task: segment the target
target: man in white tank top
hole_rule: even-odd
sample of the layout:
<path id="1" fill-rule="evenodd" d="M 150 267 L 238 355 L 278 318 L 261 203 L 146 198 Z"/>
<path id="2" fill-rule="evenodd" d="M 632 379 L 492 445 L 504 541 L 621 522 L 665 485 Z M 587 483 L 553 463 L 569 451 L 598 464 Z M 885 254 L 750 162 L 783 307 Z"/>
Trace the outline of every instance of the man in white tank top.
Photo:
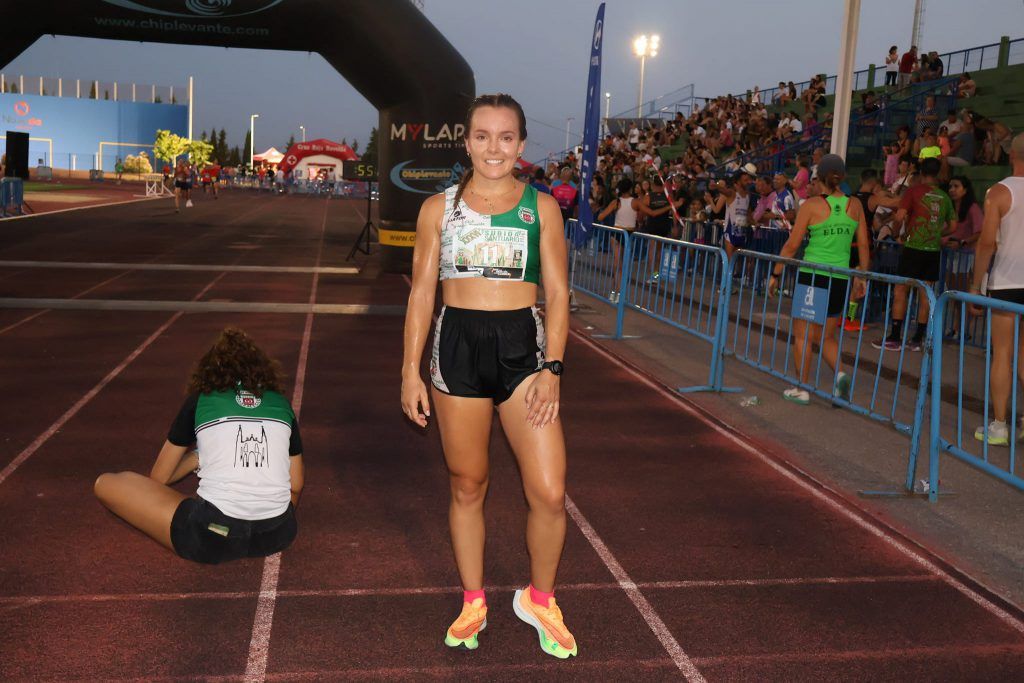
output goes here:
<path id="1" fill-rule="evenodd" d="M 1024 306 L 1024 132 L 1013 138 L 1010 151 L 1012 174 L 989 189 L 985 199 L 983 228 L 976 251 L 971 293 L 979 294 L 985 274 L 989 272 L 988 297 Z M 975 438 L 993 445 L 1008 445 L 1011 434 L 1006 422 L 1012 379 L 1013 353 L 1019 354 L 1024 346 L 1014 349 L 1014 314 L 993 310 L 991 324 L 992 363 L 990 381 L 993 419 L 987 427 L 981 426 L 975 431 Z M 1024 381 L 1024 356 L 1018 360 L 1018 374 Z M 972 305 L 969 310 L 974 315 L 979 315 L 984 311 Z"/>

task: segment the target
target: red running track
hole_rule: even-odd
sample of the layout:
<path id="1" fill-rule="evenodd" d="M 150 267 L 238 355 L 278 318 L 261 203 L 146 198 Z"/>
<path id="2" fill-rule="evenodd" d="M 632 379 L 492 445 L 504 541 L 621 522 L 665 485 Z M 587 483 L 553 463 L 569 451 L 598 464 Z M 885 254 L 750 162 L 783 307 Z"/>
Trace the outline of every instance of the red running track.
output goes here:
<path id="1" fill-rule="evenodd" d="M 315 315 L 287 313 L 192 313 L 0 309 L 0 390 L 8 409 L 0 412 L 0 517 L 6 521 L 0 548 L 0 680 L 152 680 L 205 678 L 287 680 L 779 680 L 1020 680 L 1024 675 L 1024 629 L 1019 612 L 956 578 L 907 541 L 896 538 L 817 485 L 764 454 L 767 447 L 732 433 L 579 335 L 570 339 L 563 412 L 570 457 L 568 505 L 572 517 L 557 592 L 580 645 L 580 657 L 564 663 L 540 653 L 534 633 L 511 614 L 511 594 L 529 578 L 523 537 L 525 508 L 515 462 L 496 425 L 491 456 L 492 484 L 487 506 L 489 625 L 476 652 L 449 651 L 442 634 L 458 608 L 458 582 L 446 532 L 447 484 L 436 426 L 421 434 L 397 408 L 403 319 L 397 315 Z M 91 496 L 91 482 L 102 470 L 148 470 L 178 405 L 188 367 L 226 323 L 247 328 L 302 384 L 301 412 L 308 469 L 297 542 L 275 562 L 246 561 L 204 568 L 179 560 L 104 511 Z M 193 246 L 161 237 L 175 218 L 160 218 L 151 233 L 124 227 L 145 212 L 146 203 L 77 213 L 71 234 L 90 249 L 59 254 L 59 260 L 287 265 L 339 265 L 362 221 L 350 203 L 228 194 L 217 204 L 198 204 Z M 111 272 L 22 269 L 13 275 L 0 267 L 0 297 L 71 296 L 102 283 L 82 298 L 307 302 L 315 289 L 317 302 L 402 304 L 408 289 L 399 276 L 191 273 L 162 283 L 149 271 Z M 0 260 L 57 260 L 27 232 L 0 238 Z M 39 233 L 61 233 L 57 216 L 47 219 Z M 257 249 L 229 250 L 243 239 Z"/>

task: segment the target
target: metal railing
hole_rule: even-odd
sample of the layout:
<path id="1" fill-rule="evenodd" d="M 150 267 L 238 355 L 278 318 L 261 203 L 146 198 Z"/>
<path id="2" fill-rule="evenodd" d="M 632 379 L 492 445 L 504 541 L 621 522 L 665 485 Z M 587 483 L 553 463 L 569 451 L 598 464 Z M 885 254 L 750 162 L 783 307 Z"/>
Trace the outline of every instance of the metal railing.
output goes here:
<path id="1" fill-rule="evenodd" d="M 944 65 L 943 77 L 995 68 L 999 66 L 999 60 L 1002 43 L 993 43 L 960 50 L 938 54 Z M 857 91 L 872 87 L 882 87 L 882 79 L 877 78 L 878 74 L 884 74 L 884 68 L 875 68 L 870 67 L 853 72 L 853 90 Z M 1024 37 L 1009 41 L 1007 65 L 1012 65 L 1024 63 Z M 762 103 L 769 104 L 774 101 L 779 91 L 777 86 L 761 90 Z M 826 80 L 826 95 L 834 95 L 837 76 L 828 76 Z M 794 84 L 798 100 L 811 83 L 811 79 Z M 872 82 L 872 74 L 876 76 Z"/>
<path id="2" fill-rule="evenodd" d="M 94 80 L 4 74 L 0 71 L 0 93 L 4 93 L 71 98 L 104 100 L 128 102 L 173 104 L 188 105 L 188 87 L 183 86 L 144 84 L 129 82 L 110 82 Z"/>
<path id="3" fill-rule="evenodd" d="M 944 366 L 943 338 L 936 334 L 932 341 L 933 358 L 929 450 L 928 500 L 935 501 L 940 493 L 940 456 L 944 451 L 975 468 L 1019 490 L 1024 490 L 1024 481 L 1018 456 L 1021 431 L 1018 421 L 1018 379 L 1022 369 L 1019 364 L 1020 327 L 1024 306 L 960 291 L 946 291 L 939 299 L 935 317 L 936 329 L 942 329 L 949 316 L 958 318 L 959 334 L 955 340 L 956 358 L 953 369 Z M 978 369 L 967 368 L 968 352 L 965 335 L 969 307 L 981 309 L 986 338 L 994 342 L 985 346 L 983 380 L 979 390 L 983 397 L 979 407 L 978 399 L 965 392 L 965 383 L 978 390 Z M 942 374 L 956 376 L 955 414 L 951 423 L 943 423 L 943 395 Z M 972 435 L 968 416 L 974 417 L 980 424 Z M 996 311 L 1001 315 L 993 336 L 993 315 Z M 998 424 L 990 428 L 990 419 Z M 965 437 L 965 426 L 970 435 Z"/>
<path id="4" fill-rule="evenodd" d="M 626 312 L 647 316 L 709 343 L 710 350 L 708 384 L 683 388 L 679 391 L 731 391 L 724 385 L 724 368 L 729 358 L 788 382 L 835 405 L 892 426 L 909 437 L 905 491 L 914 491 L 926 406 L 930 399 L 929 466 L 929 499 L 938 498 L 938 457 L 944 451 L 1017 488 L 1024 488 L 1015 443 L 1024 427 L 1016 427 L 1019 329 L 1024 307 L 949 289 L 939 297 L 925 283 L 884 273 L 865 273 L 740 249 L 730 261 L 717 243 L 715 223 L 684 225 L 684 236 L 704 235 L 709 244 L 662 238 L 596 224 L 587 236 L 573 219 L 566 224 L 566 237 L 572 249 L 570 281 L 573 291 L 587 293 L 615 309 L 615 326 L 610 338 L 626 340 Z M 991 415 L 991 379 L 1004 370 L 1013 377 L 1008 397 L 1008 449 L 1004 450 L 982 437 L 973 453 L 963 437 L 968 414 L 987 424 Z M 917 320 L 918 307 L 926 300 L 928 313 L 919 345 L 912 337 L 909 321 L 891 347 L 868 337 L 867 327 L 874 326 L 871 337 L 883 337 L 893 321 L 894 288 L 906 287 L 905 321 Z M 1004 369 L 994 362 L 990 346 L 993 310 L 1012 314 L 1012 341 Z M 863 279 L 863 301 L 878 301 L 882 312 L 873 314 L 870 304 L 859 306 L 852 330 L 839 323 L 854 297 L 850 277 Z M 964 308 L 970 303 L 985 308 L 982 353 L 967 343 L 971 320 Z M 942 332 L 955 316 L 958 320 L 956 342 L 959 352 L 954 369 L 944 361 Z M 831 309 L 811 313 L 824 316 L 799 325 L 793 321 L 808 318 L 807 292 L 816 287 L 813 298 L 828 302 L 836 286 L 842 288 Z M 769 273 L 782 266 L 778 294 L 767 291 Z M 826 323 L 835 342 L 821 343 L 820 331 L 808 322 Z M 800 282 L 798 269 L 818 270 L 825 279 Z M 955 420 L 942 422 L 942 402 L 955 406 Z M 956 377 L 955 398 L 941 382 L 943 374 Z M 796 350 L 801 351 L 807 371 L 798 370 Z"/>

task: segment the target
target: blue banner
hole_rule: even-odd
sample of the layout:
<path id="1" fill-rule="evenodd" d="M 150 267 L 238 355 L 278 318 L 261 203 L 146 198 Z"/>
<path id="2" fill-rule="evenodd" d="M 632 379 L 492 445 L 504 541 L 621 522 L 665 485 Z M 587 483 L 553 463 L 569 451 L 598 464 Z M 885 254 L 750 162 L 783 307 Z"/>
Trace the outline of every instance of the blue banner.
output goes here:
<path id="1" fill-rule="evenodd" d="M 601 60 L 605 3 L 601 3 L 598 9 L 592 40 L 584 126 L 578 213 L 580 230 L 574 231 L 576 247 L 586 241 L 590 237 L 593 221 L 593 217 L 589 202 L 591 185 L 595 170 L 600 126 L 600 102 Z"/>

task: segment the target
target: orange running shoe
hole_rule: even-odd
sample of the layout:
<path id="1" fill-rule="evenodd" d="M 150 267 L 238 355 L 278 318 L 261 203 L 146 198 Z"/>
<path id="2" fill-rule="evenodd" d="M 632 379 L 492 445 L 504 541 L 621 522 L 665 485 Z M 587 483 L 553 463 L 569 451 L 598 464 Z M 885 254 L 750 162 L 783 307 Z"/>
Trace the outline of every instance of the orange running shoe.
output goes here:
<path id="1" fill-rule="evenodd" d="M 464 602 L 462 610 L 459 616 L 448 629 L 444 643 L 450 647 L 463 647 L 471 651 L 478 647 L 478 634 L 486 628 L 487 624 L 486 618 L 487 608 L 483 599 L 477 598 L 472 603 Z"/>
<path id="2" fill-rule="evenodd" d="M 563 617 L 554 597 L 550 598 L 547 609 L 535 604 L 529 597 L 529 588 L 516 591 L 513 605 L 515 613 L 521 620 L 534 627 L 537 631 L 541 648 L 546 653 L 561 659 L 565 659 L 578 654 L 578 646 L 573 636 L 564 624 Z"/>

